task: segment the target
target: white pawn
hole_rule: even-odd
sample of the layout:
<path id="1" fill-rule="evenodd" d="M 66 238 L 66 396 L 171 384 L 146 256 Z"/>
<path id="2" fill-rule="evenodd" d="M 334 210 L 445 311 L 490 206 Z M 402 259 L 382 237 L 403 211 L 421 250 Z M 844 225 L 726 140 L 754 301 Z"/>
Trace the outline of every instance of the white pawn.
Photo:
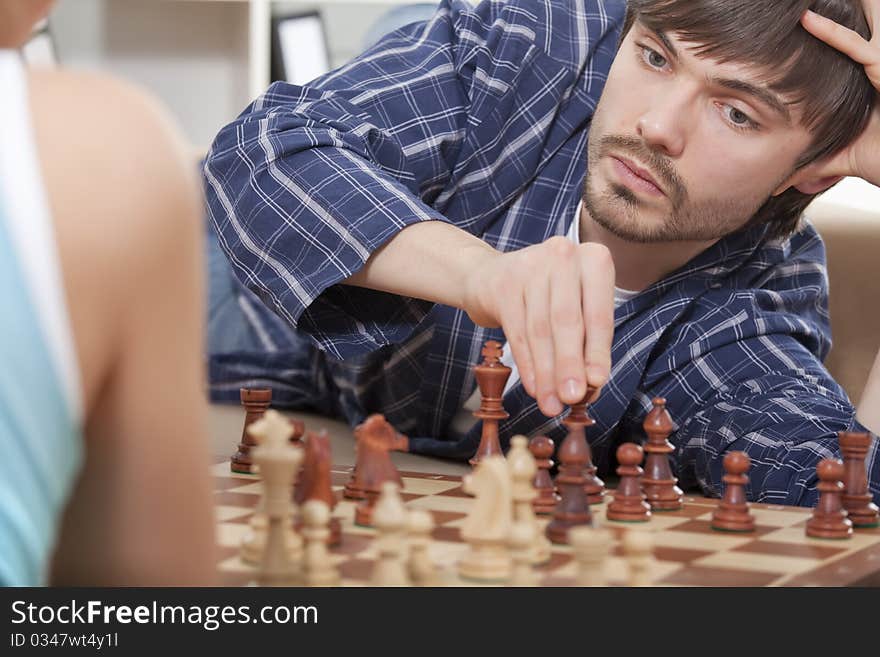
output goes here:
<path id="1" fill-rule="evenodd" d="M 528 522 L 517 521 L 511 526 L 510 541 L 510 547 L 513 564 L 512 574 L 509 584 L 515 587 L 536 587 L 536 579 L 532 564 L 534 540 L 534 529 Z"/>
<path id="2" fill-rule="evenodd" d="M 539 526 L 532 504 L 533 500 L 537 497 L 537 491 L 534 486 L 534 480 L 537 469 L 537 462 L 528 447 L 528 439 L 524 436 L 518 435 L 511 438 L 511 446 L 507 455 L 507 463 L 511 478 L 514 522 L 523 522 L 530 525 L 532 537 L 531 560 L 532 564 L 537 565 L 547 563 L 551 556 L 551 543 Z"/>
<path id="3" fill-rule="evenodd" d="M 395 586 L 410 586 L 405 559 L 405 534 L 407 526 L 407 511 L 400 496 L 398 484 L 392 481 L 387 481 L 382 484 L 382 489 L 373 512 L 373 523 L 378 533 L 376 541 L 378 558 L 374 566 L 371 583 L 374 586 L 390 587 Z"/>
<path id="4" fill-rule="evenodd" d="M 302 508 L 302 515 L 304 524 L 302 530 L 305 541 L 305 548 L 303 566 L 303 574 L 306 585 L 323 587 L 339 585 L 340 581 L 339 573 L 327 548 L 327 540 L 330 534 L 329 526 L 330 518 L 330 511 L 328 505 L 322 500 L 314 499 L 306 502 Z"/>
<path id="5" fill-rule="evenodd" d="M 623 550 L 629 566 L 629 578 L 628 585 L 634 587 L 650 586 L 652 582 L 651 572 L 653 559 L 653 540 L 649 532 L 628 530 L 623 538 Z"/>
<path id="6" fill-rule="evenodd" d="M 605 562 L 609 553 L 611 544 L 611 538 L 607 530 L 584 526 L 579 526 L 569 529 L 569 538 L 577 565 L 576 585 L 582 587 L 593 587 L 606 586 Z"/>
<path id="7" fill-rule="evenodd" d="M 430 512 L 423 510 L 417 509 L 409 511 L 408 522 L 410 549 L 408 568 L 410 577 L 414 585 L 428 587 L 437 586 L 437 576 L 435 568 L 429 554 L 429 549 L 434 522 Z"/>

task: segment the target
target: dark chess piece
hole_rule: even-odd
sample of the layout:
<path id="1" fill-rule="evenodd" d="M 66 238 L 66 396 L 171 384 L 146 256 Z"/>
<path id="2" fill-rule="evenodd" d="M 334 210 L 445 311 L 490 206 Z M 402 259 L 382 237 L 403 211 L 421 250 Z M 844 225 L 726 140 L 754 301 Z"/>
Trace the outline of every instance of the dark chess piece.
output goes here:
<path id="1" fill-rule="evenodd" d="M 735 451 L 729 453 L 724 457 L 723 466 L 725 473 L 722 479 L 725 485 L 722 499 L 713 513 L 711 524 L 712 528 L 717 530 L 735 532 L 752 532 L 755 526 L 754 518 L 750 513 L 745 491 L 748 480 L 746 473 L 750 467 L 750 458 L 745 452 Z"/>
<path id="2" fill-rule="evenodd" d="M 509 417 L 503 406 L 502 401 L 504 389 L 512 370 L 500 362 L 503 352 L 501 344 L 494 340 L 488 340 L 481 351 L 484 359 L 481 364 L 474 367 L 475 375 L 481 395 L 481 404 L 479 409 L 473 412 L 474 416 L 482 421 L 481 441 L 475 454 L 468 462 L 474 467 L 483 458 L 494 455 L 504 456 L 499 439 L 498 423 Z"/>
<path id="3" fill-rule="evenodd" d="M 354 431 L 356 460 L 351 476 L 343 489 L 343 495 L 346 499 L 359 500 L 366 499 L 364 466 L 363 462 L 371 458 L 371 448 L 363 448 L 362 444 L 368 431 L 373 432 L 372 440 L 377 434 L 377 427 L 383 427 L 380 433 L 383 444 L 387 444 L 388 451 L 408 451 L 408 439 L 405 435 L 398 433 L 379 413 L 370 416 L 363 422 L 355 427 Z"/>
<path id="4" fill-rule="evenodd" d="M 835 539 L 843 539 L 850 538 L 853 532 L 852 525 L 842 504 L 844 465 L 839 459 L 823 459 L 816 468 L 817 475 L 820 481 L 818 487 L 820 494 L 819 500 L 811 518 L 807 521 L 806 530 L 806 535 L 814 538 Z"/>
<path id="5" fill-rule="evenodd" d="M 251 457 L 251 451 L 259 442 L 251 436 L 248 430 L 251 424 L 263 417 L 271 402 L 272 396 L 272 389 L 256 389 L 240 388 L 240 400 L 246 411 L 241 440 L 235 453 L 231 458 L 231 472 L 251 474 L 256 471 Z"/>
<path id="6" fill-rule="evenodd" d="M 677 479 L 673 476 L 668 457 L 675 449 L 667 439 L 674 427 L 670 416 L 665 406 L 666 400 L 660 396 L 653 400 L 653 408 L 642 423 L 648 439 L 644 447 L 646 455 L 642 488 L 647 500 L 653 511 L 672 511 L 682 508 L 682 491 L 677 485 Z"/>
<path id="7" fill-rule="evenodd" d="M 586 460 L 583 473 L 585 493 L 589 504 L 601 504 L 606 493 L 604 482 L 596 475 L 597 469 L 592 462 L 592 456 L 589 442 L 586 438 L 586 429 L 594 425 L 595 421 L 589 415 L 587 411 L 587 401 L 595 390 L 588 387 L 587 392 L 581 401 L 571 405 L 569 414 L 563 421 L 569 432 L 577 432 L 584 437 L 586 453 Z"/>
<path id="8" fill-rule="evenodd" d="M 844 464 L 844 491 L 842 495 L 842 502 L 854 527 L 859 528 L 877 527 L 880 523 L 880 516 L 877 505 L 873 503 L 872 496 L 868 490 L 866 466 L 865 460 L 872 440 L 871 433 L 839 432 L 839 442 Z"/>
<path id="9" fill-rule="evenodd" d="M 332 489 L 332 479 L 331 474 L 332 460 L 329 436 L 325 429 L 317 433 L 309 432 L 304 442 L 304 456 L 300 474 L 295 483 L 293 494 L 293 499 L 299 509 L 308 501 L 314 499 L 320 500 L 326 504 L 331 512 L 336 507 L 336 499 Z M 339 517 L 331 517 L 327 545 L 332 546 L 340 545 L 342 536 Z M 299 532 L 303 525 L 302 518 L 298 517 L 295 523 L 295 529 Z"/>
<path id="10" fill-rule="evenodd" d="M 533 438 L 529 444 L 529 449 L 536 461 L 537 469 L 533 483 L 538 495 L 532 500 L 532 506 L 535 513 L 543 515 L 551 515 L 560 499 L 549 471 L 554 463 L 552 459 L 555 447 L 553 440 L 546 436 L 540 435 Z"/>
<path id="11" fill-rule="evenodd" d="M 290 443 L 301 447 L 303 442 L 303 438 L 305 434 L 305 424 L 303 421 L 295 419 L 290 419 L 291 427 L 293 431 L 289 440 Z"/>
<path id="12" fill-rule="evenodd" d="M 560 468 L 555 482 L 560 498 L 554 510 L 552 519 L 546 528 L 546 535 L 554 544 L 568 544 L 568 530 L 572 527 L 583 525 L 592 525 L 592 517 L 585 487 L 584 469 L 589 460 L 589 450 L 583 429 L 583 424 L 577 422 L 569 425 L 569 432 L 559 450 Z"/>
<path id="13" fill-rule="evenodd" d="M 401 477 L 393 463 L 390 455 L 405 437 L 398 433 L 385 419 L 382 414 L 375 414 L 368 417 L 359 427 L 360 433 L 357 447 L 358 457 L 356 468 L 358 484 L 366 496 L 356 508 L 355 519 L 356 524 L 364 526 L 372 526 L 372 518 L 373 510 L 381 492 L 383 483 L 393 480 L 401 489 L 403 484 Z"/>
<path id="14" fill-rule="evenodd" d="M 617 470 L 620 481 L 612 502 L 608 505 L 607 516 L 609 520 L 629 522 L 644 522 L 649 520 L 651 516 L 651 511 L 641 487 L 641 479 L 643 471 L 640 465 L 644 457 L 643 449 L 636 443 L 624 443 L 617 448 L 617 459 L 619 463 Z"/>

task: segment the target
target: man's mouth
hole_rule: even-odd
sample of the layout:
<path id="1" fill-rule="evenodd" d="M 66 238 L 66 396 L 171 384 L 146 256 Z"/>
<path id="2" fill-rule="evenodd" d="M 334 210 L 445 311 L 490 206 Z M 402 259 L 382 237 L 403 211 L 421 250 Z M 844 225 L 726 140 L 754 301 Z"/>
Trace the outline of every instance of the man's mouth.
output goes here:
<path id="1" fill-rule="evenodd" d="M 612 155 L 611 157 L 614 168 L 618 176 L 622 182 L 635 191 L 640 191 L 652 196 L 665 196 L 665 193 L 660 185 L 647 169 L 622 156 Z"/>

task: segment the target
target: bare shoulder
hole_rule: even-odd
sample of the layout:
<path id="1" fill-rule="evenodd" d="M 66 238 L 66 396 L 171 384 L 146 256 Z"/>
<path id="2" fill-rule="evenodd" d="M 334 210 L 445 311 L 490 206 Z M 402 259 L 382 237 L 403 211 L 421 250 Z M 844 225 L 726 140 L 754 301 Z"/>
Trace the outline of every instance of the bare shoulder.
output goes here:
<path id="1" fill-rule="evenodd" d="M 92 239 L 95 243 L 83 247 L 99 248 L 101 244 L 123 255 L 127 242 L 143 254 L 151 239 L 163 238 L 166 233 L 155 229 L 164 223 L 176 222 L 178 230 L 186 232 L 188 227 L 179 223 L 182 217 L 188 220 L 198 214 L 197 172 L 196 165 L 170 115 L 160 102 L 138 87 L 111 77 L 97 74 L 65 71 L 31 71 L 28 77 L 33 124 L 42 171 L 52 210 L 61 240 L 75 226 L 74 240 Z"/>

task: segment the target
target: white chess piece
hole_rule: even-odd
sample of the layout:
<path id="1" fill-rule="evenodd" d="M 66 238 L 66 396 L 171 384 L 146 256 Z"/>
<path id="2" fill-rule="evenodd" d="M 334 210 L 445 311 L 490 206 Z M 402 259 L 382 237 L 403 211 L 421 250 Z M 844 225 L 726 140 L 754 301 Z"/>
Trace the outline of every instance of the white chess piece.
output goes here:
<path id="1" fill-rule="evenodd" d="M 514 522 L 511 528 L 510 541 L 510 548 L 513 561 L 513 569 L 509 585 L 516 587 L 535 587 L 537 582 L 533 568 L 534 542 L 534 526 L 525 521 L 520 520 Z"/>
<path id="2" fill-rule="evenodd" d="M 649 532 L 644 531 L 628 530 L 623 538 L 623 550 L 629 566 L 629 586 L 637 587 L 650 586 L 652 582 L 653 540 Z"/>
<path id="3" fill-rule="evenodd" d="M 253 461 L 258 465 L 263 485 L 262 509 L 266 524 L 265 542 L 260 561 L 258 580 L 262 585 L 290 585 L 296 583 L 299 573 L 299 563 L 291 558 L 289 547 L 289 539 L 292 510 L 291 492 L 303 455 L 302 450 L 288 443 L 291 432 L 290 423 L 275 411 L 268 411 L 263 418 L 251 425 L 251 432 L 263 439 L 253 451 Z"/>
<path id="4" fill-rule="evenodd" d="M 382 484 L 382 489 L 373 512 L 373 523 L 378 532 L 376 543 L 378 557 L 374 567 L 371 585 L 385 587 L 410 585 L 405 559 L 405 536 L 407 525 L 407 511 L 400 496 L 397 482 L 387 481 Z"/>
<path id="5" fill-rule="evenodd" d="M 265 510 L 266 496 L 264 491 L 256 509 L 249 520 L 249 529 L 242 539 L 240 557 L 244 562 L 257 565 L 261 564 L 265 550 L 269 525 Z M 270 434 L 275 435 L 286 444 L 289 444 L 289 439 L 293 432 L 291 425 L 279 412 L 269 409 L 261 419 L 251 424 L 248 430 L 251 436 L 260 444 L 265 442 Z M 290 521 L 287 525 L 286 534 L 286 541 L 289 559 L 295 564 L 302 561 L 302 539 L 293 529 L 293 520 L 296 510 L 291 500 L 290 507 Z M 295 470 L 294 479 L 299 467 L 298 463 Z M 299 448 L 291 446 L 291 448 L 301 452 Z"/>
<path id="6" fill-rule="evenodd" d="M 434 522 L 431 514 L 427 511 L 419 509 L 410 510 L 408 517 L 408 525 L 410 548 L 408 567 L 410 577 L 414 585 L 428 587 L 437 586 L 438 579 L 435 566 L 430 557 L 429 549 Z"/>
<path id="7" fill-rule="evenodd" d="M 585 526 L 580 526 L 569 529 L 569 538 L 577 566 L 576 585 L 583 587 L 607 586 L 607 580 L 605 572 L 605 563 L 611 547 L 611 537 L 607 530 Z"/>
<path id="8" fill-rule="evenodd" d="M 473 472 L 464 478 L 463 485 L 465 492 L 475 496 L 471 509 L 461 528 L 461 536 L 468 545 L 468 550 L 458 564 L 459 575 L 464 578 L 485 581 L 505 581 L 511 576 L 512 564 L 507 545 L 512 521 L 512 503 L 510 481 L 506 460 L 503 456 L 495 455 L 480 460 Z"/>
<path id="9" fill-rule="evenodd" d="M 532 563 L 536 565 L 547 563 L 551 556 L 551 545 L 549 540 L 540 528 L 532 504 L 538 493 L 534 486 L 534 479 L 537 472 L 537 462 L 528 447 L 528 439 L 524 436 L 518 435 L 511 439 L 511 446 L 507 456 L 507 461 L 511 479 L 513 504 L 513 513 L 514 521 L 527 523 L 532 527 L 533 543 L 531 550 Z"/>
<path id="10" fill-rule="evenodd" d="M 306 502 L 302 507 L 303 527 L 302 531 L 305 542 L 305 547 L 303 563 L 303 575 L 306 586 L 318 586 L 322 587 L 335 586 L 340 583 L 340 576 L 326 545 L 329 534 L 330 510 L 325 501 L 314 499 Z"/>

